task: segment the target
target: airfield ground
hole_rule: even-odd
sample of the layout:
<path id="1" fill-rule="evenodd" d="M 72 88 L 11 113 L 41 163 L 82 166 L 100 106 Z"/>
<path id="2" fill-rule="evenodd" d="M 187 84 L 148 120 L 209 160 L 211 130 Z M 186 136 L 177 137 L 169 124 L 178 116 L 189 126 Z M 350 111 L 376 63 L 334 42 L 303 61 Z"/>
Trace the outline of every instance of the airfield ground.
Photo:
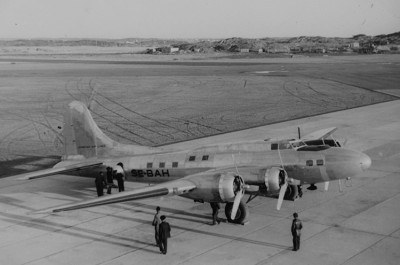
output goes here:
<path id="1" fill-rule="evenodd" d="M 280 58 L 260 60 L 190 60 L 178 55 L 178 62 L 171 56 L 160 62 L 138 60 L 134 61 L 116 60 L 120 57 L 111 56 L 104 60 L 86 60 L 82 57 L 70 56 L 74 61 L 67 60 L 63 57 L 50 60 L 40 57 L 30 57 L 0 58 L 0 75 L 2 81 L 0 85 L 0 118 L 2 125 L 0 131 L 0 161 L 15 155 L 60 155 L 62 151 L 62 115 L 65 105 L 73 100 L 80 100 L 88 103 L 99 126 L 113 138 L 121 142 L 156 146 L 299 118 L 393 100 L 400 96 L 399 88 L 400 78 L 399 69 L 400 55 L 375 55 L 371 56 L 351 56 L 304 58 Z"/>
<path id="2" fill-rule="evenodd" d="M 179 60 L 123 62 L 85 60 L 78 62 L 67 62 L 63 57 L 47 63 L 43 58 L 15 59 L 0 58 L 0 118 L 1 122 L 0 141 L 2 176 L 24 171 L 38 169 L 52 164 L 63 148 L 59 138 L 64 105 L 75 98 L 91 104 L 96 120 L 105 132 L 118 141 L 155 145 L 171 144 L 175 147 L 188 148 L 206 144 L 230 141 L 297 136 L 297 125 L 305 132 L 336 125 L 340 130 L 334 135 L 341 140 L 347 140 L 347 146 L 366 152 L 373 160 L 372 168 L 360 178 L 347 183 L 343 193 L 339 192 L 336 183 L 331 183 L 329 192 L 306 190 L 302 199 L 295 202 L 285 202 L 281 211 L 275 211 L 276 200 L 259 197 L 250 203 L 250 222 L 244 226 L 223 223 L 218 226 L 209 226 L 211 215 L 210 207 L 180 198 L 159 198 L 52 215 L 31 215 L 32 211 L 94 197 L 93 180 L 61 175 L 29 182 L 18 181 L 13 178 L 2 178 L 0 182 L 0 250 L 0 264 L 293 264 L 398 264 L 400 243 L 400 166 L 400 100 L 400 55 L 376 55 L 349 57 L 288 58 L 257 60 Z M 167 256 L 161 255 L 154 245 L 153 228 L 150 224 L 156 204 L 161 206 L 173 228 Z M 290 222 L 293 211 L 299 212 L 305 226 L 300 253 L 291 251 Z M 138 187 L 138 184 L 128 183 L 128 188 Z"/>

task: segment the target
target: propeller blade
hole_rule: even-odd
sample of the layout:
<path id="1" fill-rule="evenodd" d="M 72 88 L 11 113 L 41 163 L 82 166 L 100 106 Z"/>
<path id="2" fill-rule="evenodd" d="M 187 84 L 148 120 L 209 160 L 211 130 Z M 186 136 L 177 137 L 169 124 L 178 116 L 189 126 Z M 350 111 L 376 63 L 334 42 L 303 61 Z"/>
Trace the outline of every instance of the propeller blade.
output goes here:
<path id="1" fill-rule="evenodd" d="M 342 192 L 343 192 L 342 184 L 341 179 L 338 180 L 339 186 L 339 191 Z"/>
<path id="2" fill-rule="evenodd" d="M 240 175 L 237 167 L 235 156 L 236 155 L 232 154 L 232 157 L 235 168 L 238 175 Z M 239 154 L 240 156 L 240 151 Z"/>
<path id="3" fill-rule="evenodd" d="M 284 196 L 286 192 L 286 190 L 288 186 L 288 182 L 286 181 L 281 187 L 278 199 L 277 206 L 277 210 L 280 210 L 284 197 Z"/>
<path id="4" fill-rule="evenodd" d="M 234 220 L 236 216 L 238 208 L 239 208 L 239 205 L 244 193 L 244 190 L 242 189 L 239 191 L 238 191 L 235 197 L 234 202 L 231 213 L 231 219 Z"/>
<path id="5" fill-rule="evenodd" d="M 324 190 L 327 191 L 328 191 L 329 185 L 329 181 L 328 181 L 326 182 L 325 183 Z"/>

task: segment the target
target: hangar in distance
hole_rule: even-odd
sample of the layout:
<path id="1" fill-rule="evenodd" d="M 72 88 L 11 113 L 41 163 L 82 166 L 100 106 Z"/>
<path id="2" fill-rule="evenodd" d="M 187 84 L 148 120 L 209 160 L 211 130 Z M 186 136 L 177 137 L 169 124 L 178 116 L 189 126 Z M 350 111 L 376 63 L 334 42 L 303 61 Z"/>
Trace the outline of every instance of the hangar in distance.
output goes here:
<path id="1" fill-rule="evenodd" d="M 301 195 L 301 185 L 325 182 L 333 181 L 350 178 L 359 175 L 370 167 L 372 161 L 365 153 L 341 147 L 339 142 L 331 137 L 336 128 L 324 129 L 295 140 L 270 140 L 211 145 L 189 150 L 171 150 L 166 147 L 160 148 L 121 144 L 109 138 L 99 129 L 86 106 L 82 102 L 74 101 L 69 104 L 65 114 L 63 131 L 65 151 L 62 161 L 52 168 L 18 175 L 20 179 L 34 179 L 64 173 L 89 177 L 95 176 L 101 171 L 105 171 L 106 167 L 113 167 L 122 162 L 128 181 L 153 183 L 149 186 L 50 209 L 41 212 L 58 212 L 160 196 L 177 195 L 196 201 L 225 203 L 225 213 L 228 221 L 241 224 L 246 223 L 249 213 L 246 203 L 242 198 L 245 193 L 251 194 L 249 200 L 259 195 L 276 199 L 278 211 L 284 199 L 294 200 Z"/>

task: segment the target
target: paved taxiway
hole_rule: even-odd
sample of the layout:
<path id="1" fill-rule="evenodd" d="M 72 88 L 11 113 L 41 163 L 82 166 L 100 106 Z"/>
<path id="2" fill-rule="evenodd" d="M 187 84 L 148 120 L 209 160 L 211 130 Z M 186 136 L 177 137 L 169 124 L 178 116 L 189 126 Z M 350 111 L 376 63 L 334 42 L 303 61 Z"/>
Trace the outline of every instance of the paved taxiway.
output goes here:
<path id="1" fill-rule="evenodd" d="M 173 145 L 188 148 L 204 144 L 249 139 L 275 138 L 281 136 L 297 137 L 297 125 L 305 132 L 336 125 L 339 129 L 335 136 L 342 141 L 347 139 L 346 145 L 366 152 L 373 160 L 372 168 L 360 178 L 347 183 L 343 193 L 339 193 L 337 183 L 331 183 L 329 191 L 324 193 L 322 186 L 316 191 L 305 190 L 303 198 L 295 203 L 285 201 L 281 211 L 275 211 L 276 200 L 265 198 L 257 198 L 250 203 L 250 222 L 245 226 L 222 223 L 217 226 L 210 226 L 211 212 L 209 205 L 200 204 L 178 197 L 150 199 L 137 202 L 119 204 L 51 215 L 31 215 L 33 211 L 95 197 L 94 180 L 61 175 L 29 182 L 6 178 L 0 180 L 0 264 L 199 264 L 399 264 L 400 258 L 400 158 L 400 101 L 393 101 L 384 103 L 256 128 Z M 161 207 L 172 227 L 172 235 L 167 256 L 161 255 L 155 246 L 151 221 L 157 204 Z M 293 211 L 298 211 L 304 226 L 300 252 L 291 251 L 290 223 Z M 136 183 L 128 183 L 128 188 L 138 187 Z"/>

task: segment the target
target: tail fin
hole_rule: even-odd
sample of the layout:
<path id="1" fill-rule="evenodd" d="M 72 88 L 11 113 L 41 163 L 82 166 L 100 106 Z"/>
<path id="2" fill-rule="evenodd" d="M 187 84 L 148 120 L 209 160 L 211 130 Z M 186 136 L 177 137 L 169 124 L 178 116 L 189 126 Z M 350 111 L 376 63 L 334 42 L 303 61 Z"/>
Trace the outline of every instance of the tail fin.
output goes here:
<path id="1" fill-rule="evenodd" d="M 111 139 L 102 132 L 93 119 L 91 113 L 83 103 L 78 101 L 74 101 L 69 104 L 64 117 L 64 127 L 63 131 L 65 148 L 65 159 L 79 158 L 83 157 L 87 158 L 92 157 L 97 157 L 118 156 L 133 155 L 145 153 L 152 153 L 160 150 L 156 148 L 136 145 L 123 145 Z"/>

